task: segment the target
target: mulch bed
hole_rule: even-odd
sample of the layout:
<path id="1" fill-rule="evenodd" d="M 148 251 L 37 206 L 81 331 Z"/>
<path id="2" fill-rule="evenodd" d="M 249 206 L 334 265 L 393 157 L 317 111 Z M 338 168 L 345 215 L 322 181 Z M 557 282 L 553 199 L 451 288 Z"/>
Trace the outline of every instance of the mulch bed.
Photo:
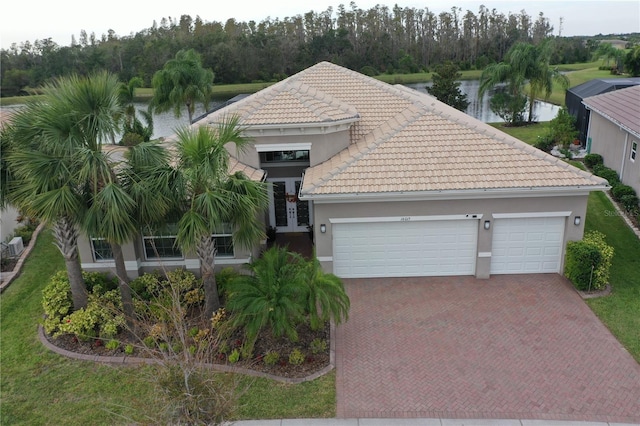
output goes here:
<path id="1" fill-rule="evenodd" d="M 314 331 L 303 325 L 298 327 L 299 341 L 294 343 L 284 338 L 276 339 L 266 332 L 261 333 L 255 345 L 253 360 L 241 360 L 233 364 L 228 361 L 228 356 L 224 354 L 219 354 L 214 363 L 218 364 L 244 368 L 286 378 L 301 378 L 309 376 L 328 366 L 330 362 L 330 329 L 328 323 L 323 330 Z M 122 343 L 116 350 L 110 350 L 105 347 L 107 341 L 96 339 L 82 342 L 72 335 L 65 335 L 57 337 L 45 336 L 52 344 L 62 349 L 84 355 L 107 356 L 121 357 L 126 355 L 124 349 L 127 344 L 132 344 L 136 348 L 131 357 L 148 357 L 149 355 L 146 351 L 140 348 L 141 342 L 130 335 L 123 333 L 114 338 Z M 300 365 L 293 365 L 288 362 L 289 353 L 296 347 L 305 354 L 305 361 Z M 315 354 L 310 350 L 311 342 L 317 338 L 327 341 L 326 350 Z M 268 351 L 277 351 L 280 356 L 279 361 L 274 365 L 265 365 L 263 358 Z M 229 341 L 230 351 L 240 347 L 242 343 L 240 336 L 233 336 Z"/>

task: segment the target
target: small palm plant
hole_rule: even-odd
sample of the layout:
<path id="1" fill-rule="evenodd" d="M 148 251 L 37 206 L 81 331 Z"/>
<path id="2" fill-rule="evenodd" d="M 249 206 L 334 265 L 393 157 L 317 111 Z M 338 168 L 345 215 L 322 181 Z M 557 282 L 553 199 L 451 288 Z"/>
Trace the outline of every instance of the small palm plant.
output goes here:
<path id="1" fill-rule="evenodd" d="M 303 302 L 303 297 L 305 293 L 303 260 L 301 256 L 281 247 L 274 247 L 264 252 L 262 256 L 248 265 L 251 275 L 241 275 L 229 283 L 228 291 L 229 297 L 226 307 L 234 313 L 234 325 L 244 328 L 249 344 L 255 341 L 260 331 L 265 327 L 269 327 L 274 337 L 280 337 L 284 335 L 293 342 L 299 340 L 296 328 L 304 319 L 305 309 Z"/>
<path id="2" fill-rule="evenodd" d="M 297 326 L 308 321 L 311 329 L 318 330 L 329 320 L 333 320 L 338 324 L 347 319 L 350 306 L 350 302 L 342 282 L 337 276 L 322 271 L 319 261 L 315 258 L 307 263 L 299 254 L 290 252 L 285 248 L 276 246 L 264 252 L 262 256 L 248 265 L 251 275 L 240 275 L 229 282 L 227 307 L 234 315 L 234 326 L 244 328 L 249 345 L 252 346 L 261 330 L 268 327 L 274 337 L 286 336 L 290 341 L 298 341 Z"/>
<path id="3" fill-rule="evenodd" d="M 305 268 L 305 276 L 306 290 L 305 299 L 311 330 L 319 330 L 327 320 L 333 319 L 336 324 L 340 324 L 343 320 L 347 320 L 350 306 L 350 301 L 348 296 L 345 291 L 344 285 L 341 279 L 335 275 L 330 273 L 325 273 L 322 269 L 319 261 L 315 257 L 308 262 Z"/>

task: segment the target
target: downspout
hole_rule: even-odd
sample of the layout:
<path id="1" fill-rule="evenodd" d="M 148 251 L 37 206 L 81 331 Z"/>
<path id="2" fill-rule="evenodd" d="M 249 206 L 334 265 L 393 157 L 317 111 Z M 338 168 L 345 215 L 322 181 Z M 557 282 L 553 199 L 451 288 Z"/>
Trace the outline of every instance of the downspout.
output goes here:
<path id="1" fill-rule="evenodd" d="M 585 104 L 586 110 L 586 117 L 588 125 L 586 139 L 586 149 L 588 154 L 592 153 L 591 152 L 591 127 L 590 110 Z"/>
<path id="2" fill-rule="evenodd" d="M 622 182 L 623 178 L 624 170 L 626 154 L 627 150 L 629 134 L 628 132 L 625 132 L 625 139 L 624 148 L 622 154 L 621 166 L 620 173 L 620 179 Z M 622 127 L 621 129 L 620 127 L 620 131 L 623 131 Z"/>

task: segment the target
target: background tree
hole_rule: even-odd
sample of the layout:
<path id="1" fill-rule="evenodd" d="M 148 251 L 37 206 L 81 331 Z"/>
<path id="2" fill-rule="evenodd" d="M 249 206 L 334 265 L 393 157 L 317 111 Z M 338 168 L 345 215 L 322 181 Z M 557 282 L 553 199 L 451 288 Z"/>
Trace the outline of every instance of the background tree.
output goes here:
<path id="1" fill-rule="evenodd" d="M 510 124 L 516 124 L 520 117 L 518 113 L 524 93 L 528 92 L 529 112 L 528 119 L 530 123 L 533 119 L 533 103 L 537 96 L 543 93 L 547 98 L 551 93 L 554 80 L 564 87 L 568 87 L 569 79 L 550 66 L 550 60 L 552 49 L 550 42 L 546 41 L 537 46 L 527 43 L 516 43 L 507 53 L 503 62 L 490 65 L 482 71 L 480 82 L 479 95 L 482 96 L 486 90 L 501 83 L 507 83 L 506 93 L 494 102 L 495 106 L 510 117 Z M 528 81 L 528 91 L 525 86 Z M 513 108 L 509 112 L 508 108 Z"/>
<path id="2" fill-rule="evenodd" d="M 202 126 L 195 129 L 184 128 L 177 131 L 178 140 L 176 144 L 177 161 L 175 168 L 177 186 L 175 199 L 182 213 L 178 222 L 177 243 L 184 252 L 195 251 L 200 261 L 200 269 L 205 291 L 205 316 L 210 317 L 220 306 L 214 271 L 216 249 L 213 235 L 228 225 L 232 230 L 234 246 L 251 247 L 258 240 L 264 237 L 263 225 L 257 220 L 258 214 L 268 206 L 266 184 L 250 180 L 241 172 L 230 174 L 231 158 L 224 145 L 232 142 L 240 152 L 247 147 L 250 141 L 242 135 L 243 130 L 237 117 L 225 119 L 215 127 Z"/>
<path id="3" fill-rule="evenodd" d="M 467 95 L 461 92 L 459 79 L 462 75 L 456 65 L 450 62 L 436 66 L 433 78 L 433 85 L 425 89 L 439 100 L 461 111 L 465 111 L 469 104 L 467 99 Z"/>
<path id="4" fill-rule="evenodd" d="M 173 109 L 176 117 L 180 117 L 182 106 L 186 107 L 190 125 L 193 121 L 193 116 L 197 102 L 202 102 L 207 110 L 214 76 L 213 72 L 202 67 L 200 56 L 194 49 L 178 51 L 174 59 L 168 61 L 161 70 L 155 73 L 152 82 L 154 93 L 152 103 L 156 112 L 165 112 Z"/>
<path id="5" fill-rule="evenodd" d="M 640 76 L 640 45 L 636 46 L 628 52 L 625 57 L 625 65 L 628 73 L 635 77 Z"/>
<path id="6" fill-rule="evenodd" d="M 139 77 L 133 77 L 127 84 L 122 84 L 119 92 L 120 100 L 124 109 L 123 132 L 121 143 L 129 146 L 134 145 L 140 142 L 145 142 L 150 140 L 153 134 L 153 118 L 151 104 L 147 111 L 139 111 L 146 123 L 145 127 L 137 117 L 137 111 L 134 103 L 135 97 L 135 89 L 143 87 L 144 81 Z"/>

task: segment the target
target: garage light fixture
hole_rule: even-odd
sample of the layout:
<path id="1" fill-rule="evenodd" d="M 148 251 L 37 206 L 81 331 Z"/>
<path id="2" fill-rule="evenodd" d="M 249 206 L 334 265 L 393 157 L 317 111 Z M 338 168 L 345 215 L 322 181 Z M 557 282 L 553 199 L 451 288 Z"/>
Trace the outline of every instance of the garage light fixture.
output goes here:
<path id="1" fill-rule="evenodd" d="M 489 230 L 491 225 L 490 221 L 489 220 L 485 220 L 487 221 L 484 221 L 484 228 L 485 230 Z"/>
<path id="2" fill-rule="evenodd" d="M 321 224 L 320 227 L 320 232 L 322 233 L 326 233 L 326 226 L 325 224 Z"/>
<path id="3" fill-rule="evenodd" d="M 580 216 L 576 216 L 574 219 L 574 224 L 575 226 L 579 226 L 581 222 L 581 218 Z"/>

